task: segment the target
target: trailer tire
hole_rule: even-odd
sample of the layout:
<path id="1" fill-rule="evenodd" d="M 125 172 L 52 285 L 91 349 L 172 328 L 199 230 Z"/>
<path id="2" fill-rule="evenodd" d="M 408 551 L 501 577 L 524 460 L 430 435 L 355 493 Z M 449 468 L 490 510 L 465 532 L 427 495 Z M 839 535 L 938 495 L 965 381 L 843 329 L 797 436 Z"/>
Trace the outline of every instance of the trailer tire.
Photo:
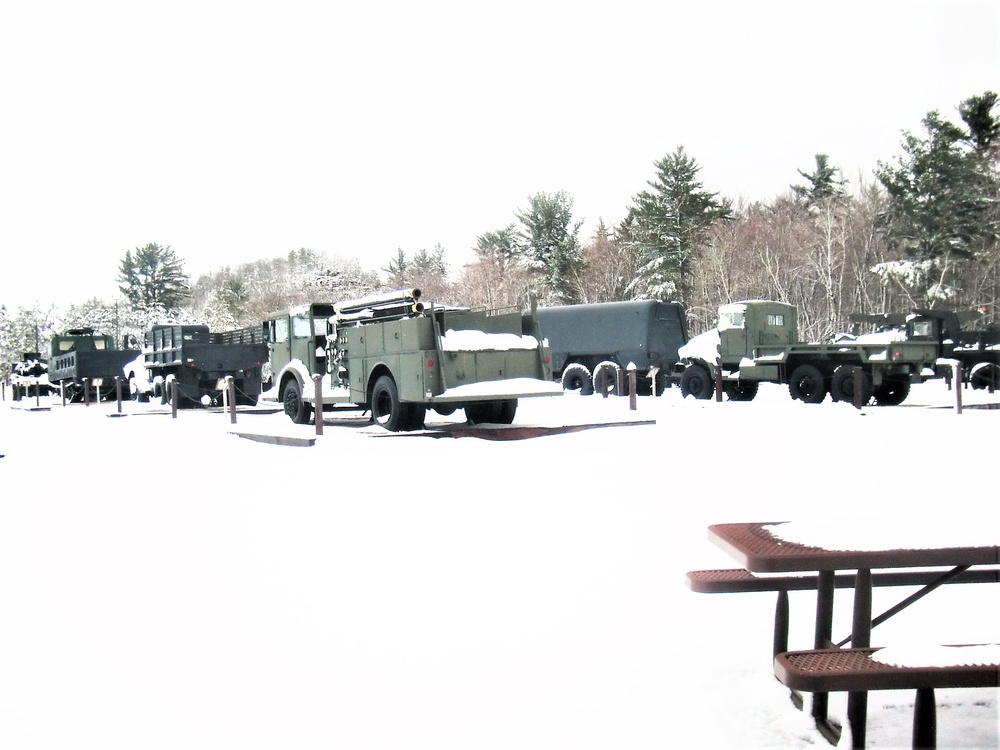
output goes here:
<path id="1" fill-rule="evenodd" d="M 561 380 L 562 388 L 568 391 L 579 391 L 581 395 L 591 395 L 594 391 L 592 384 L 592 375 L 588 368 L 581 363 L 573 363 L 566 366 L 563 371 Z"/>
<path id="2" fill-rule="evenodd" d="M 729 400 L 745 402 L 753 400 L 757 394 L 760 382 L 751 380 L 746 381 L 737 381 L 724 384 L 724 388 Z"/>
<path id="3" fill-rule="evenodd" d="M 311 409 L 302 399 L 301 392 L 301 388 L 296 380 L 292 378 L 285 385 L 282 395 L 282 401 L 285 414 L 296 424 L 307 424 L 309 420 Z"/>
<path id="4" fill-rule="evenodd" d="M 895 406 L 900 404 L 907 398 L 910 388 L 910 383 L 908 379 L 897 377 L 891 377 L 884 380 L 879 386 L 875 387 L 873 392 L 876 404 L 880 406 Z"/>
<path id="5" fill-rule="evenodd" d="M 593 388 L 595 393 L 603 393 L 601 385 L 601 374 L 606 372 L 607 382 L 607 389 L 609 394 L 622 395 L 622 374 L 621 367 L 616 363 L 612 361 L 603 361 L 596 366 L 593 373 Z"/>
<path id="6" fill-rule="evenodd" d="M 700 364 L 692 364 L 685 368 L 680 379 L 680 386 L 682 397 L 692 396 L 697 399 L 705 400 L 710 398 L 714 390 L 714 382 L 708 370 Z"/>
<path id="7" fill-rule="evenodd" d="M 971 370 L 969 379 L 971 387 L 977 390 L 993 388 L 995 390 L 1000 387 L 1000 365 L 987 362 L 978 364 Z"/>
<path id="8" fill-rule="evenodd" d="M 840 365 L 835 371 L 831 380 L 830 394 L 833 401 L 844 401 L 850 403 L 856 403 L 854 365 Z M 868 373 L 862 371 L 862 389 L 860 403 L 865 406 L 872 399 L 873 389 L 871 377 Z"/>
<path id="9" fill-rule="evenodd" d="M 789 391 L 792 398 L 801 400 L 805 403 L 820 403 L 824 400 L 827 390 L 824 377 L 820 370 L 813 365 L 803 364 L 795 368 L 789 382 Z"/>

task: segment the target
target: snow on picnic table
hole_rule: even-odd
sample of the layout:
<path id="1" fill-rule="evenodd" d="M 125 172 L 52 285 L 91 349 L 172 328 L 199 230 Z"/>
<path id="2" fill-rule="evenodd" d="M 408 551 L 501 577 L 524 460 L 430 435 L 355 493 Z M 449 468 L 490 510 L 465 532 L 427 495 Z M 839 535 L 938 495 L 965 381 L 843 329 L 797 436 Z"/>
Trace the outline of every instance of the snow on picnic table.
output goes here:
<path id="1" fill-rule="evenodd" d="M 801 405 L 775 386 L 747 403 L 682 400 L 676 389 L 628 410 L 628 399 L 570 396 L 521 400 L 515 425 L 655 422 L 504 442 L 386 434 L 352 411 L 329 414 L 322 437 L 268 408 L 241 411 L 235 429 L 317 437 L 311 449 L 269 445 L 236 438 L 227 414 L 185 409 L 174 419 L 157 405 L 125 403 L 117 420 L 113 403 L 32 411 L 0 401 L 0 602 L 0 746 L 15 748 L 512 748 L 823 747 L 827 744 L 773 676 L 770 656 L 774 603 L 770 594 L 701 595 L 684 587 L 685 570 L 735 565 L 706 535 L 712 522 L 853 520 L 876 514 L 922 533 L 952 518 L 979 529 L 1000 526 L 996 475 L 1000 409 L 953 410 L 954 395 L 939 381 L 915 387 L 904 407 L 855 409 L 846 404 Z M 873 643 L 998 643 L 1000 596 L 988 584 L 945 586 L 873 631 Z M 939 746 L 993 748 L 999 744 L 997 690 L 937 690 Z M 869 696 L 869 747 L 909 747 L 913 695 L 889 690 Z M 791 648 L 811 646 L 812 606 L 809 592 L 792 592 Z M 850 631 L 849 597 L 838 594 L 834 637 Z M 908 590 L 876 589 L 874 609 L 882 612 Z M 966 391 L 966 403 L 1000 403 L 1000 395 Z M 445 418 L 430 414 L 428 428 L 462 419 Z"/>

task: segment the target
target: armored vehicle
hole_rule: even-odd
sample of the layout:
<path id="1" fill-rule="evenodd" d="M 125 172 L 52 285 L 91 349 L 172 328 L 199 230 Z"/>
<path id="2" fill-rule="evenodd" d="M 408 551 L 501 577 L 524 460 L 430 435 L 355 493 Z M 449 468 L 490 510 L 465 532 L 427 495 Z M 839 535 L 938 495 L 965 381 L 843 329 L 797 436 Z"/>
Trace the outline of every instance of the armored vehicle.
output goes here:
<path id="1" fill-rule="evenodd" d="M 37 352 L 27 352 L 22 354 L 22 359 L 12 364 L 8 379 L 11 387 L 12 399 L 17 400 L 30 396 L 44 396 L 49 395 L 51 388 L 48 376 L 48 362 Z"/>
<path id="2" fill-rule="evenodd" d="M 630 363 L 635 365 L 638 377 L 652 379 L 658 394 L 669 384 L 669 376 L 678 358 L 678 348 L 687 341 L 687 321 L 684 308 L 680 303 L 645 300 L 546 307 L 536 310 L 542 334 L 547 339 L 552 352 L 554 377 L 560 379 L 564 389 L 590 393 L 600 388 L 601 371 L 608 380 L 609 390 L 620 393 L 625 391 L 622 372 Z"/>
<path id="3" fill-rule="evenodd" d="M 428 408 L 446 415 L 463 408 L 470 423 L 512 423 L 519 398 L 562 393 L 552 381 L 550 352 L 542 343 L 534 314 L 430 306 L 425 309 L 418 290 L 404 290 L 334 304 L 316 303 L 272 313 L 264 323 L 274 386 L 261 397 L 282 403 L 286 414 L 296 423 L 307 423 L 316 409 L 318 381 L 323 409 L 345 404 L 370 411 L 373 421 L 392 431 L 421 429 Z"/>

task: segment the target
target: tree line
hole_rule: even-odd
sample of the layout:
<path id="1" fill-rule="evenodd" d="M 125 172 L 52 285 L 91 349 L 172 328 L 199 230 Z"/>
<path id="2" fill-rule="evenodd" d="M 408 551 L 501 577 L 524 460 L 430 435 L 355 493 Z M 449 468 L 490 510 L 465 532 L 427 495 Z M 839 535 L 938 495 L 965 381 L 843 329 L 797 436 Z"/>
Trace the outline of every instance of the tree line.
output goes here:
<path id="1" fill-rule="evenodd" d="M 900 155 L 878 164 L 872 180 L 851 185 L 825 154 L 815 154 L 815 164 L 798 171 L 799 181 L 771 201 L 736 202 L 709 190 L 699 180 L 700 165 L 681 145 L 653 164 L 654 175 L 632 199 L 621 222 L 611 227 L 601 219 L 589 239 L 579 237 L 583 222 L 573 215 L 573 198 L 567 191 L 531 195 L 506 226 L 483 232 L 475 241 L 474 260 L 452 274 L 442 246 L 409 254 L 399 248 L 379 273 L 362 269 L 357 260 L 332 257 L 303 247 L 276 258 L 219 269 L 192 282 L 171 247 L 153 243 L 126 252 L 117 270 L 121 299 L 112 303 L 94 298 L 64 310 L 35 308 L 12 312 L 0 305 L 0 375 L 26 351 L 45 351 L 45 342 L 56 331 L 87 325 L 115 335 L 122 342 L 139 341 L 150 324 L 166 322 L 199 322 L 219 331 L 257 325 L 272 310 L 318 299 L 339 300 L 411 285 L 423 289 L 425 299 L 465 306 L 526 308 L 534 297 L 540 304 L 589 303 L 648 298 L 684 301 L 693 333 L 714 325 L 718 305 L 743 299 L 776 299 L 798 306 L 801 336 L 821 340 L 847 328 L 847 315 L 923 307 L 982 308 L 985 324 L 1000 323 L 1000 123 L 997 93 L 989 91 L 960 102 L 952 119 L 929 111 L 917 132 L 903 131 Z"/>

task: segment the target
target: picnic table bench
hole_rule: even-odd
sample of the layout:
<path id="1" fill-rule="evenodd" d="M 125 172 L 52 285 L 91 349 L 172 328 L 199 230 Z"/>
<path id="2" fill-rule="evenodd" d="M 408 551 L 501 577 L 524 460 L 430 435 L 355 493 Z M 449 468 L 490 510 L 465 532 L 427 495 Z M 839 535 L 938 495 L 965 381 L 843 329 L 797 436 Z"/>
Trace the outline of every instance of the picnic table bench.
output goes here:
<path id="1" fill-rule="evenodd" d="M 688 572 L 687 583 L 694 592 L 715 593 L 775 591 L 779 594 L 775 614 L 774 659 L 775 676 L 792 690 L 799 708 L 803 705 L 795 690 L 813 692 L 812 715 L 820 732 L 834 745 L 839 742 L 840 728 L 827 719 L 828 693 L 845 690 L 849 693 L 847 714 L 854 748 L 865 747 L 868 690 L 916 688 L 919 704 L 915 709 L 914 740 L 920 746 L 934 746 L 934 687 L 989 687 L 996 684 L 997 664 L 991 663 L 970 666 L 957 663 L 935 669 L 898 666 L 878 660 L 870 642 L 872 628 L 945 583 L 997 582 L 1000 578 L 1000 545 L 966 540 L 964 533 L 949 535 L 936 528 L 945 538 L 940 546 L 901 546 L 896 542 L 874 548 L 853 544 L 850 523 L 841 537 L 829 547 L 797 541 L 791 523 L 730 523 L 709 526 L 709 538 L 736 559 L 743 568 Z M 815 647 L 809 651 L 787 652 L 789 590 L 816 590 Z M 837 644 L 832 641 L 833 599 L 835 588 L 854 589 L 852 633 Z M 917 585 L 922 588 L 880 615 L 872 619 L 872 590 L 878 586 L 903 586 Z M 899 540 L 898 527 L 886 527 L 886 533 Z M 850 641 L 851 648 L 841 648 Z"/>
<path id="2" fill-rule="evenodd" d="M 916 689 L 913 724 L 913 748 L 936 748 L 936 711 L 934 688 L 1000 687 L 1000 645 L 993 644 L 987 652 L 987 645 L 941 646 L 935 649 L 935 655 L 947 654 L 944 660 L 930 659 L 931 664 L 898 664 L 878 658 L 879 648 L 818 649 L 780 653 L 775 656 L 774 671 L 777 679 L 790 688 L 815 693 Z"/>

